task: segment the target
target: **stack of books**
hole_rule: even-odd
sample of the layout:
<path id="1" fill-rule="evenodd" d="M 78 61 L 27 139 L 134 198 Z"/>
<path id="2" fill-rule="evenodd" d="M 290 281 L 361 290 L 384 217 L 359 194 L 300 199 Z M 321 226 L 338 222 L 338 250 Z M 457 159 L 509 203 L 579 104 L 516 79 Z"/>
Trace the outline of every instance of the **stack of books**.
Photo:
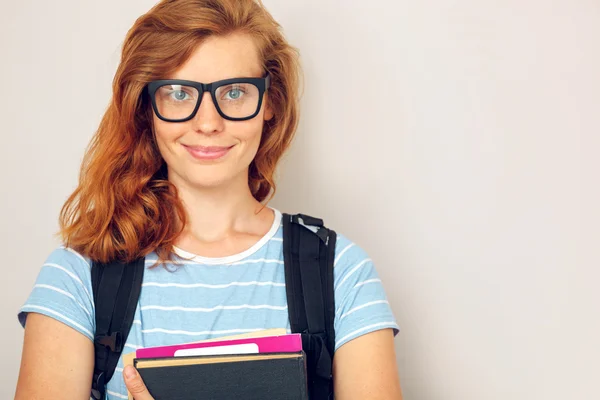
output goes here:
<path id="1" fill-rule="evenodd" d="M 149 391 L 156 400 L 223 400 L 227 399 L 246 400 L 308 400 L 305 360 L 300 334 L 285 334 L 285 330 L 270 330 L 247 335 L 242 335 L 186 344 L 147 348 L 142 348 L 124 356 L 124 363 L 134 365 L 143 379 Z"/>

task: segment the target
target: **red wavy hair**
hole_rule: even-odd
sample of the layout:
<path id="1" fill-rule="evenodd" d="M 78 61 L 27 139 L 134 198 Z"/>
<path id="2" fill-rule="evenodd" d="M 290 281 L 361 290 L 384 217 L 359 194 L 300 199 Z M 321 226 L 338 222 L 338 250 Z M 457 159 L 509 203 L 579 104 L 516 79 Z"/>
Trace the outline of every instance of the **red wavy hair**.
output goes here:
<path id="1" fill-rule="evenodd" d="M 186 214 L 175 187 L 167 180 L 165 164 L 154 141 L 151 110 L 144 88 L 148 82 L 166 77 L 185 63 L 199 44 L 210 35 L 224 36 L 235 32 L 249 34 L 254 38 L 266 69 L 273 79 L 267 95 L 275 117 L 264 123 L 260 147 L 249 169 L 249 186 L 254 197 L 263 203 L 275 190 L 274 173 L 277 163 L 292 141 L 298 122 L 299 67 L 297 51 L 287 43 L 278 24 L 259 0 L 163 0 L 138 19 L 128 33 L 123 44 L 121 60 L 113 81 L 113 96 L 106 112 L 86 151 L 81 168 L 78 186 L 62 207 L 59 218 L 61 235 L 65 245 L 98 262 L 130 261 L 156 250 L 160 260 L 172 259 L 172 246 L 186 224 Z"/>

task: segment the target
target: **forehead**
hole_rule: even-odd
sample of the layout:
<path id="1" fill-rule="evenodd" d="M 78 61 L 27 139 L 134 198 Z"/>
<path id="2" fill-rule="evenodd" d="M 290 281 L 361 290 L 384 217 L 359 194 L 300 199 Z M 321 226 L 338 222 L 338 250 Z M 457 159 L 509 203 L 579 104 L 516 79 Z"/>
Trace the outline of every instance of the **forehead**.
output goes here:
<path id="1" fill-rule="evenodd" d="M 212 36 L 203 41 L 195 50 L 187 61 L 173 74 L 172 79 L 187 79 L 207 83 L 235 77 L 262 77 L 264 73 L 257 46 L 253 38 L 246 34 L 234 34 L 227 36 Z"/>

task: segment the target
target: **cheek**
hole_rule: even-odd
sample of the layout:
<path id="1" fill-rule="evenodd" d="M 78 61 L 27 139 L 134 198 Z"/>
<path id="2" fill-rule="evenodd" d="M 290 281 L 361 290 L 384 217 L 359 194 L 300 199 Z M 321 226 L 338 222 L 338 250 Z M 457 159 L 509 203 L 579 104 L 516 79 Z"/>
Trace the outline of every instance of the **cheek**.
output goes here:
<path id="1" fill-rule="evenodd" d="M 176 140 L 183 135 L 182 130 L 183 126 L 178 126 L 178 124 L 172 124 L 159 120 L 155 117 L 154 126 L 154 133 L 157 145 L 163 157 L 168 156 L 169 149 L 174 145 Z"/>
<path id="2" fill-rule="evenodd" d="M 256 147 L 260 142 L 262 134 L 263 124 L 263 120 L 256 118 L 250 121 L 246 121 L 249 123 L 243 128 L 238 130 L 238 137 L 241 141 L 246 142 L 248 146 L 252 147 Z"/>
<path id="3" fill-rule="evenodd" d="M 252 126 L 245 130 L 239 134 L 238 139 L 243 143 L 242 152 L 240 156 L 244 164 L 250 164 L 255 157 L 260 146 L 261 139 L 262 135 L 262 123 L 259 124 L 253 123 Z"/>

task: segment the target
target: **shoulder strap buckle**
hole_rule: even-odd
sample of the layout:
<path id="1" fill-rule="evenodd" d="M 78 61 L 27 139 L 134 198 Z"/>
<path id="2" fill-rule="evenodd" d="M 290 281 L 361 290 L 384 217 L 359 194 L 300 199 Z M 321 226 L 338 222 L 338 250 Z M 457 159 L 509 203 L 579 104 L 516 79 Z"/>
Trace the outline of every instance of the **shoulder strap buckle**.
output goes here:
<path id="1" fill-rule="evenodd" d="M 109 348 L 113 352 L 121 352 L 123 349 L 123 342 L 121 332 L 117 331 L 109 335 L 99 335 L 95 336 L 95 343 L 102 346 Z"/>
<path id="2" fill-rule="evenodd" d="M 105 380 L 105 376 L 104 372 L 95 372 L 93 376 L 91 396 L 94 400 L 104 400 Z"/>
<path id="3" fill-rule="evenodd" d="M 313 232 L 327 245 L 329 244 L 329 230 L 324 226 L 324 222 L 322 219 L 313 217 L 303 214 L 290 215 L 290 222 L 300 225 Z"/>
<path id="4" fill-rule="evenodd" d="M 307 226 L 320 227 L 319 228 L 324 226 L 324 223 L 322 219 L 317 218 L 302 214 L 291 215 L 292 219 L 292 222 L 301 224 L 302 225 Z"/>

